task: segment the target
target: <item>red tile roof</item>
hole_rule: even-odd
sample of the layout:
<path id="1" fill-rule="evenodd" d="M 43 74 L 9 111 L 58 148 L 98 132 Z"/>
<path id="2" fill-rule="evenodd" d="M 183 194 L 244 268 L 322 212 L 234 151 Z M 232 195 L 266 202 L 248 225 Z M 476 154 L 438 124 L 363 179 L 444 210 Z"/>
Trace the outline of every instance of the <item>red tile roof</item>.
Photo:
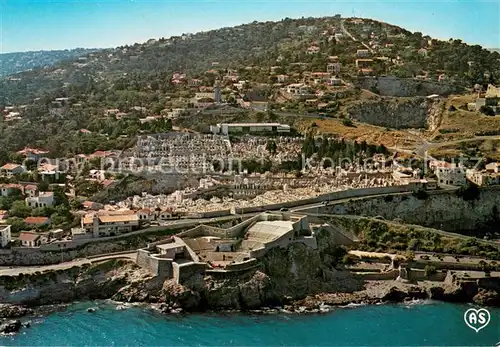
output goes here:
<path id="1" fill-rule="evenodd" d="M 113 153 L 109 151 L 103 151 L 97 150 L 99 151 L 96 151 L 89 156 L 92 157 L 106 157 L 111 155 Z"/>
<path id="2" fill-rule="evenodd" d="M 111 185 L 116 182 L 116 180 L 106 179 L 101 182 L 103 186 L 107 187 Z"/>
<path id="3" fill-rule="evenodd" d="M 39 237 L 40 239 L 40 235 L 33 232 L 21 232 L 19 236 L 19 240 L 24 241 L 36 241 Z"/>
<path id="4" fill-rule="evenodd" d="M 40 149 L 26 147 L 22 150 L 17 152 L 19 154 L 26 154 L 30 153 L 35 154 L 46 154 L 50 152 Z"/>
<path id="5" fill-rule="evenodd" d="M 6 170 L 13 170 L 19 167 L 20 167 L 20 165 L 12 163 L 8 163 L 4 165 L 1 168 L 1 169 Z"/>
<path id="6" fill-rule="evenodd" d="M 45 217 L 28 217 L 23 221 L 27 224 L 30 224 L 39 225 L 48 223 L 50 221 L 49 218 Z"/>

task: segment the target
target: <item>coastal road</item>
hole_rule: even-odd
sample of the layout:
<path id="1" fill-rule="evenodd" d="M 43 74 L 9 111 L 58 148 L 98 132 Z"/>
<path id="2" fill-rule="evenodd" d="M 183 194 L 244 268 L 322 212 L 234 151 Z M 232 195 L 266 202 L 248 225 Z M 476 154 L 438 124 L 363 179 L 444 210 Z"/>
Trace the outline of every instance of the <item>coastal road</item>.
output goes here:
<path id="1" fill-rule="evenodd" d="M 52 270 L 62 270 L 71 268 L 77 266 L 81 266 L 87 264 L 91 264 L 113 259 L 123 259 L 132 261 L 136 261 L 137 251 L 132 252 L 117 254 L 111 254 L 105 255 L 89 258 L 78 259 L 71 261 L 58 264 L 39 266 L 32 266 L 10 267 L 0 267 L 0 276 L 17 276 L 21 274 L 32 274 L 36 272 L 42 272 Z"/>

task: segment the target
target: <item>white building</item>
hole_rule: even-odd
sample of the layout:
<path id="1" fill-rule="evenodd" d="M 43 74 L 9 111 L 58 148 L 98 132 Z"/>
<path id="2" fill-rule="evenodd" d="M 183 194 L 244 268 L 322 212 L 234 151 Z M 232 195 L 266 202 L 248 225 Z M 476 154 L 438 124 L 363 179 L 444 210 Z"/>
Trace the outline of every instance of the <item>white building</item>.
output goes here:
<path id="1" fill-rule="evenodd" d="M 32 197 L 27 197 L 25 200 L 27 206 L 33 208 L 40 208 L 53 206 L 55 202 L 53 192 L 40 192 L 38 196 Z"/>
<path id="2" fill-rule="evenodd" d="M 215 134 L 220 134 L 227 135 L 233 133 L 271 133 L 288 133 L 291 129 L 289 125 L 282 124 L 278 123 L 221 123 L 210 127 L 210 131 Z"/>
<path id="3" fill-rule="evenodd" d="M 149 209 L 141 209 L 136 212 L 136 214 L 139 221 L 140 222 L 147 222 L 154 218 L 154 213 Z"/>
<path id="4" fill-rule="evenodd" d="M 457 185 L 455 186 L 465 185 L 467 181 L 466 178 L 466 171 L 463 167 L 452 164 L 445 162 L 439 162 L 434 165 L 435 166 L 434 171 L 437 177 L 438 185 Z"/>
<path id="5" fill-rule="evenodd" d="M 119 214 L 115 215 L 105 214 L 88 214 L 84 216 L 81 221 L 81 227 L 86 230 L 86 232 L 91 234 L 95 237 L 115 236 L 121 234 L 131 232 L 139 226 L 138 216 L 134 213 L 130 214 Z"/>
<path id="6" fill-rule="evenodd" d="M 24 231 L 19 234 L 19 239 L 22 243 L 22 246 L 25 247 L 35 248 L 36 247 L 40 247 L 41 243 L 41 236 L 34 232 L 31 232 Z"/>
<path id="7" fill-rule="evenodd" d="M 300 83 L 294 83 L 296 84 L 291 84 L 286 87 L 286 92 L 290 94 L 299 95 L 304 95 L 309 94 L 311 93 L 310 89 L 307 85 Z"/>
<path id="8" fill-rule="evenodd" d="M 4 175 L 8 177 L 14 176 L 14 175 L 22 173 L 25 171 L 23 167 L 23 166 L 16 164 L 10 163 L 8 163 L 0 167 L 0 174 Z"/>
<path id="9" fill-rule="evenodd" d="M 9 225 L 4 226 L 0 227 L 0 235 L 1 247 L 5 247 L 7 245 L 11 242 L 11 226 Z"/>
<path id="10" fill-rule="evenodd" d="M 467 170 L 466 175 L 469 180 L 477 185 L 482 186 L 500 185 L 500 163 L 494 163 L 486 164 L 485 170 L 478 171 L 473 169 Z"/>
<path id="11" fill-rule="evenodd" d="M 369 50 L 367 49 L 358 49 L 356 53 L 356 55 L 360 58 L 365 58 L 370 56 L 371 54 Z"/>

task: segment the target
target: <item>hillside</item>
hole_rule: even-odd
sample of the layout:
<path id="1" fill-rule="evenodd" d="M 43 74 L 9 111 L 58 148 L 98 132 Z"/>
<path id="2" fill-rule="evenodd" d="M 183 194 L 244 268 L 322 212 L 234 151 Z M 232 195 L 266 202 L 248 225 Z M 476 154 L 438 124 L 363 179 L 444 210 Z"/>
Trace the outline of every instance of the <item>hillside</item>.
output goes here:
<path id="1" fill-rule="evenodd" d="M 78 49 L 64 50 L 38 51 L 22 52 L 8 53 L 0 54 L 0 76 L 6 76 L 33 69 L 39 68 L 50 67 L 61 61 L 70 60 L 89 54 L 89 53 L 97 51 L 97 49 L 90 49 L 76 48 Z"/>
<path id="2" fill-rule="evenodd" d="M 0 156 L 6 158 L 8 152 L 27 145 L 45 147 L 55 156 L 117 147 L 128 142 L 126 138 L 144 132 L 169 130 L 173 124 L 158 117 L 171 115 L 174 109 L 192 107 L 192 100 L 197 92 L 211 92 L 216 79 L 221 84 L 223 101 L 242 105 L 247 101 L 268 101 L 272 110 L 288 109 L 292 112 L 321 112 L 331 117 L 345 117 L 347 107 L 360 96 L 358 79 L 368 76 L 391 75 L 406 79 L 416 77 L 426 80 L 427 84 L 448 86 L 471 87 L 476 84 L 500 83 L 500 54 L 475 46 L 466 45 L 459 40 L 441 41 L 388 24 L 367 19 L 326 17 L 320 18 L 284 19 L 278 22 L 255 22 L 234 27 L 168 38 L 152 39 L 145 43 L 119 47 L 91 53 L 77 59 L 61 61 L 54 66 L 35 69 L 0 79 L 0 109 L 17 114 L 14 121 L 0 123 Z M 281 87 L 302 81 L 312 89 L 311 96 L 315 98 L 315 104 L 289 100 L 283 94 Z M 328 86 L 319 75 L 329 69 L 340 86 Z M 90 130 L 90 135 L 82 135 L 80 129 Z M 427 95 L 418 83 L 421 95 Z"/>

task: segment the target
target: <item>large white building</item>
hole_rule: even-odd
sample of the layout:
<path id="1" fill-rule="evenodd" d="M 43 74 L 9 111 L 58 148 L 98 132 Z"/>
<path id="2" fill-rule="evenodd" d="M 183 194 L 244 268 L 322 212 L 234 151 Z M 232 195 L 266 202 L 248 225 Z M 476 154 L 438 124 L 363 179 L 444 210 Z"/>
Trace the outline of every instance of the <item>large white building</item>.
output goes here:
<path id="1" fill-rule="evenodd" d="M 227 135 L 233 133 L 288 133 L 291 129 L 289 125 L 282 124 L 278 123 L 221 123 L 210 127 L 210 131 L 215 134 L 220 134 Z"/>
<path id="2" fill-rule="evenodd" d="M 88 214 L 84 216 L 81 221 L 81 227 L 89 234 L 96 238 L 98 237 L 115 236 L 119 234 L 131 232 L 139 227 L 139 222 L 138 217 L 135 213 L 125 214 L 101 214 L 97 213 L 95 214 Z"/>
<path id="3" fill-rule="evenodd" d="M 40 192 L 38 196 L 28 197 L 25 200 L 27 206 L 33 208 L 40 208 L 53 206 L 55 202 L 53 192 Z"/>
<path id="4" fill-rule="evenodd" d="M 466 178 L 466 170 L 462 166 L 441 161 L 433 161 L 430 166 L 434 169 L 434 172 L 437 177 L 437 181 L 438 185 L 453 185 L 458 186 L 465 185 L 467 181 Z"/>

